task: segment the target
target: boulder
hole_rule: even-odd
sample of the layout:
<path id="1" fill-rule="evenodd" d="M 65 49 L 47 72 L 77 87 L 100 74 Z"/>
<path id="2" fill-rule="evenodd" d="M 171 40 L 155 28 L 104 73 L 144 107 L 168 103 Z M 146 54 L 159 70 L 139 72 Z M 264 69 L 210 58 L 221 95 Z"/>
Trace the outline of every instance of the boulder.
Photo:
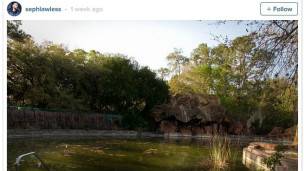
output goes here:
<path id="1" fill-rule="evenodd" d="M 278 137 L 282 136 L 283 132 L 284 132 L 284 128 L 278 127 L 274 127 L 268 134 L 269 137 Z"/>
<path id="2" fill-rule="evenodd" d="M 177 126 L 176 122 L 167 121 L 163 120 L 162 122 L 161 120 L 160 127 L 160 131 L 164 133 L 175 133 L 177 130 Z"/>
<path id="3" fill-rule="evenodd" d="M 201 135 L 205 134 L 205 130 L 203 128 L 195 126 L 196 127 L 192 127 L 192 131 L 193 135 Z"/>
<path id="4" fill-rule="evenodd" d="M 158 122 L 167 118 L 174 117 L 177 121 L 181 122 L 186 123 L 192 120 L 198 120 L 202 123 L 207 122 L 222 122 L 225 118 L 225 111 L 224 107 L 220 104 L 219 100 L 216 96 L 212 95 L 192 94 L 177 94 L 170 97 L 170 99 L 168 103 L 156 106 L 152 111 L 151 115 L 152 115 L 156 122 Z"/>
<path id="5" fill-rule="evenodd" d="M 238 135 L 244 134 L 246 131 L 246 127 L 243 123 L 239 122 L 234 122 L 234 124 L 233 122 L 229 128 L 228 132 L 231 134 Z"/>
<path id="6" fill-rule="evenodd" d="M 191 136 L 192 135 L 192 131 L 191 128 L 180 128 L 180 132 L 182 136 Z"/>
<path id="7" fill-rule="evenodd" d="M 151 115 L 156 122 L 160 123 L 160 128 L 161 132 L 166 133 L 172 133 L 178 131 L 182 134 L 189 135 L 215 134 L 216 133 L 227 133 L 227 130 L 230 123 L 230 119 L 226 116 L 226 112 L 224 108 L 220 103 L 219 98 L 213 95 L 193 94 L 177 94 L 171 96 L 168 102 L 164 104 L 156 106 L 152 109 Z"/>
<path id="8" fill-rule="evenodd" d="M 286 129 L 279 127 L 274 127 L 268 134 L 269 137 L 279 138 L 283 138 L 287 140 L 292 141 L 294 140 L 297 128 L 298 127 L 294 126 Z"/>
<path id="9" fill-rule="evenodd" d="M 283 133 L 282 132 L 282 137 L 287 139 L 291 141 L 293 141 L 294 140 L 297 128 L 297 126 L 295 126 L 285 129 Z"/>
<path id="10" fill-rule="evenodd" d="M 213 127 L 211 126 L 205 126 L 204 129 L 205 130 L 205 134 L 209 135 L 213 134 Z"/>

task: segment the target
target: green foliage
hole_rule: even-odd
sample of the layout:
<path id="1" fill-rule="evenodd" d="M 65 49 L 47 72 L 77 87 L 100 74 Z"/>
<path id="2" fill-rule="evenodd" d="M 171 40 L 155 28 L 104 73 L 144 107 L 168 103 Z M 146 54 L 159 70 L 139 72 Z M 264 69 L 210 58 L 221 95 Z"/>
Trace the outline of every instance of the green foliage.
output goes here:
<path id="1" fill-rule="evenodd" d="M 22 25 L 21 21 L 15 20 L 11 21 L 7 21 L 7 35 L 9 39 L 18 40 L 18 41 L 22 41 L 27 38 L 30 38 L 30 35 L 27 34 L 22 30 L 20 28 L 21 23 Z"/>
<path id="2" fill-rule="evenodd" d="M 278 144 L 275 148 L 275 150 L 280 152 L 281 151 L 286 151 L 288 148 L 288 146 L 282 144 Z"/>
<path id="3" fill-rule="evenodd" d="M 186 64 L 188 63 L 189 59 L 186 57 L 182 55 L 182 50 L 180 49 L 174 49 L 174 52 L 170 53 L 167 57 L 168 62 L 169 60 L 169 65 L 172 73 L 180 75 L 182 71 L 182 67 Z"/>
<path id="4" fill-rule="evenodd" d="M 132 129 L 132 130 L 140 128 L 148 128 L 148 124 L 144 117 L 134 112 L 130 112 L 132 113 L 128 113 L 122 116 L 124 117 L 122 119 L 123 127 L 127 129 Z"/>
<path id="5" fill-rule="evenodd" d="M 297 87 L 290 78 L 285 76 L 275 77 L 270 73 L 266 75 L 268 68 L 273 68 L 272 61 L 268 61 L 268 57 L 273 59 L 276 54 L 259 47 L 253 35 L 238 37 L 228 43 L 222 44 L 212 48 L 208 47 L 207 44 L 201 44 L 192 52 L 189 63 L 184 64 L 183 68 L 187 68 L 183 72 L 178 75 L 173 76 L 169 81 L 170 91 L 173 93 L 190 93 L 213 94 L 219 97 L 222 105 L 226 108 L 228 114 L 235 120 L 239 120 L 245 122 L 255 114 L 263 116 L 251 124 L 252 128 L 255 133 L 262 134 L 268 133 L 275 126 L 286 128 L 290 127 L 296 122 L 297 106 Z"/>
<path id="6" fill-rule="evenodd" d="M 170 73 L 170 70 L 167 68 L 163 68 L 163 67 L 157 70 L 158 75 L 159 73 L 160 78 L 164 80 L 165 79 L 167 78 L 165 77 L 168 77 Z"/>
<path id="7" fill-rule="evenodd" d="M 281 159 L 285 156 L 283 156 L 282 152 L 278 151 L 276 152 L 269 157 L 265 158 L 264 158 L 262 162 L 267 165 L 268 169 L 269 167 L 271 171 L 275 171 L 275 167 L 279 165 L 281 165 Z"/>
<path id="8" fill-rule="evenodd" d="M 264 118 L 261 125 L 260 126 L 259 121 L 255 121 L 253 125 L 252 124 L 252 128 L 254 128 L 255 133 L 258 134 L 266 134 L 270 132 L 274 127 L 280 127 L 285 129 L 288 128 L 292 127 L 294 124 L 293 117 L 291 114 L 281 113 L 282 114 L 274 113 L 266 113 L 268 114 L 264 114 Z"/>
<path id="9" fill-rule="evenodd" d="M 211 50 L 208 46 L 207 44 L 203 43 L 201 44 L 195 49 L 193 51 L 191 55 L 191 56 L 190 60 L 196 65 L 203 64 L 209 63 L 208 62 L 210 55 L 210 50 Z"/>
<path id="10" fill-rule="evenodd" d="M 80 49 L 70 51 L 62 46 L 46 42 L 40 45 L 36 44 L 33 40 L 27 37 L 23 39 L 12 39 L 8 40 L 8 101 L 9 105 L 25 106 L 29 106 L 41 108 L 50 108 L 65 109 L 83 111 L 93 111 L 103 113 L 109 113 L 122 114 L 125 120 L 130 120 L 134 119 L 134 123 L 126 122 L 126 127 L 131 128 L 145 126 L 149 118 L 148 114 L 151 108 L 155 105 L 163 103 L 167 99 L 168 93 L 168 86 L 164 80 L 157 78 L 156 74 L 146 67 L 140 67 L 137 62 L 127 58 L 126 56 L 118 54 L 103 54 L 94 50 L 87 52 Z M 25 32 L 18 31 L 19 25 L 12 24 L 12 29 L 8 32 L 16 32 L 21 35 Z"/>
<path id="11" fill-rule="evenodd" d="M 260 94 L 257 94 L 259 86 L 257 82 L 248 78 L 253 78 L 254 74 L 250 65 L 250 60 L 255 53 L 254 50 L 254 44 L 250 36 L 244 36 L 235 39 L 229 44 L 221 44 L 213 48 L 209 48 L 206 44 L 202 44 L 194 50 L 190 59 L 193 60 L 192 65 L 188 66 L 190 69 L 175 77 L 169 82 L 170 88 L 174 93 L 180 93 L 185 91 L 190 91 L 194 93 L 214 94 L 220 97 L 222 104 L 227 108 L 231 115 L 237 116 L 240 119 L 248 118 L 251 112 L 257 105 L 254 99 Z"/>
<path id="12" fill-rule="evenodd" d="M 162 68 L 158 70 L 160 79 L 149 68 L 141 67 L 134 61 L 121 54 L 103 54 L 94 50 L 87 52 L 81 49 L 70 51 L 61 46 L 46 42 L 40 45 L 36 44 L 29 35 L 20 29 L 21 21 L 8 21 L 8 101 L 9 105 L 32 106 L 42 108 L 58 108 L 123 114 L 126 126 L 130 128 L 143 127 L 151 119 L 148 114 L 150 109 L 166 100 L 169 93 L 165 78 L 172 76 L 168 82 L 171 93 L 189 93 L 212 94 L 219 97 L 223 106 L 227 109 L 227 113 L 235 120 L 245 121 L 257 114 L 262 116 L 251 123 L 251 127 L 257 134 L 265 134 L 276 126 L 287 128 L 291 126 L 296 122 L 297 110 L 297 22 L 293 21 L 276 21 L 258 22 L 259 29 L 247 35 L 239 37 L 213 47 L 203 43 L 193 50 L 189 58 L 183 55 L 181 49 L 176 49 L 167 56 L 170 69 Z M 132 125 L 131 120 L 139 124 Z"/>
<path id="13" fill-rule="evenodd" d="M 277 127 L 288 128 L 292 126 L 296 123 L 296 118 L 297 114 L 296 110 L 297 106 L 297 90 L 295 85 L 290 85 L 286 79 L 273 79 L 275 80 L 270 80 L 266 82 L 262 90 L 263 94 L 259 99 L 260 99 L 258 107 L 261 113 L 263 113 L 263 120 L 256 120 L 252 127 L 257 134 L 265 134 L 271 131 L 273 127 Z"/>

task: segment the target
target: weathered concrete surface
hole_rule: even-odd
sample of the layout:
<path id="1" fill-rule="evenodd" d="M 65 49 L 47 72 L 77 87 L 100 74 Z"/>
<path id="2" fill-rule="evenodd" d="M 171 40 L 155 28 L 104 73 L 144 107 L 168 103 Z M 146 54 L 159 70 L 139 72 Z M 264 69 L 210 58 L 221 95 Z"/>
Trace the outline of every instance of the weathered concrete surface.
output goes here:
<path id="1" fill-rule="evenodd" d="M 213 95 L 193 94 L 177 94 L 171 96 L 169 101 L 165 104 L 159 105 L 154 107 L 151 113 L 151 115 L 160 126 L 160 131 L 166 134 L 179 133 L 186 136 L 197 135 L 206 135 L 221 133 L 228 133 L 228 128 L 227 124 L 231 122 L 230 121 L 227 116 L 224 107 L 220 103 L 219 98 Z M 240 130 L 239 127 L 235 127 L 230 130 L 235 131 L 240 135 L 242 131 L 242 126 Z"/>
<path id="2" fill-rule="evenodd" d="M 259 170 L 271 171 L 270 170 L 263 162 L 263 159 L 271 156 L 275 151 L 276 144 L 266 143 L 259 143 L 255 142 L 253 143 L 249 143 L 251 144 L 247 147 L 243 149 L 243 156 L 242 160 L 243 164 L 249 168 L 253 168 Z M 284 157 L 281 161 L 281 165 L 276 167 L 275 171 L 297 171 L 298 160 L 295 158 L 289 157 L 287 153 L 284 153 Z"/>
<path id="3" fill-rule="evenodd" d="M 157 134 L 150 132 L 144 132 L 125 130 L 79 130 L 65 129 L 41 130 L 37 130 L 17 129 L 9 129 L 7 133 L 7 137 L 10 138 L 50 138 L 55 137 L 53 138 L 60 137 L 69 138 L 69 137 L 73 138 L 74 137 L 84 138 L 89 137 L 105 137 L 124 138 L 129 138 L 141 136 L 144 137 L 163 137 L 163 135 L 161 134 Z"/>

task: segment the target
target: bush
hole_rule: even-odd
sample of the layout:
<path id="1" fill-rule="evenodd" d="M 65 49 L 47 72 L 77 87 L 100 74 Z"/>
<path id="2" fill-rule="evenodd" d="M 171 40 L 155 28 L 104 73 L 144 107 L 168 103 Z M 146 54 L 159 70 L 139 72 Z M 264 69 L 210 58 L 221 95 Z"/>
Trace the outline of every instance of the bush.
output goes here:
<path id="1" fill-rule="evenodd" d="M 257 121 L 253 122 L 252 127 L 254 130 L 256 134 L 263 135 L 267 134 L 275 127 L 280 127 L 285 129 L 289 128 L 294 125 L 294 122 L 292 114 L 288 113 L 275 113 L 271 114 L 266 114 L 266 115 L 260 126 L 259 120 L 255 120 Z"/>
<path id="2" fill-rule="evenodd" d="M 132 112 L 124 115 L 123 114 L 122 122 L 122 126 L 126 129 L 133 129 L 131 130 L 142 128 L 146 128 L 148 127 L 148 123 L 147 122 L 140 114 L 141 113 Z"/>
<path id="3" fill-rule="evenodd" d="M 281 159 L 284 157 L 281 151 L 278 151 L 276 152 L 269 157 L 263 159 L 263 163 L 267 165 L 268 169 L 269 167 L 271 171 L 275 171 L 275 167 L 278 165 L 281 165 Z"/>

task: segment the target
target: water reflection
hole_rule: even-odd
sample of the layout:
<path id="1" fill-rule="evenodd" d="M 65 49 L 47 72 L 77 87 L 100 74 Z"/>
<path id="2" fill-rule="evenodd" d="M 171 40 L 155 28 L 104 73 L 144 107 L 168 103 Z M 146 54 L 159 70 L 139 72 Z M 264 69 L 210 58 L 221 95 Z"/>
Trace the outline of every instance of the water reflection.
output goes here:
<path id="1" fill-rule="evenodd" d="M 36 151 L 52 170 L 57 171 L 123 171 L 154 171 L 158 170 L 167 171 L 198 171 L 211 170 L 203 164 L 208 158 L 208 142 L 199 141 L 187 138 L 183 139 L 99 139 L 94 138 L 90 139 L 44 139 L 18 139 L 8 140 L 8 170 L 12 171 L 15 170 L 14 163 L 16 156 L 29 151 Z M 234 171 L 247 170 L 239 161 L 237 166 L 231 166 L 228 170 Z M 32 171 L 38 170 L 34 164 L 31 169 L 24 164 L 23 170 Z M 239 151 L 241 149 L 234 149 Z"/>

